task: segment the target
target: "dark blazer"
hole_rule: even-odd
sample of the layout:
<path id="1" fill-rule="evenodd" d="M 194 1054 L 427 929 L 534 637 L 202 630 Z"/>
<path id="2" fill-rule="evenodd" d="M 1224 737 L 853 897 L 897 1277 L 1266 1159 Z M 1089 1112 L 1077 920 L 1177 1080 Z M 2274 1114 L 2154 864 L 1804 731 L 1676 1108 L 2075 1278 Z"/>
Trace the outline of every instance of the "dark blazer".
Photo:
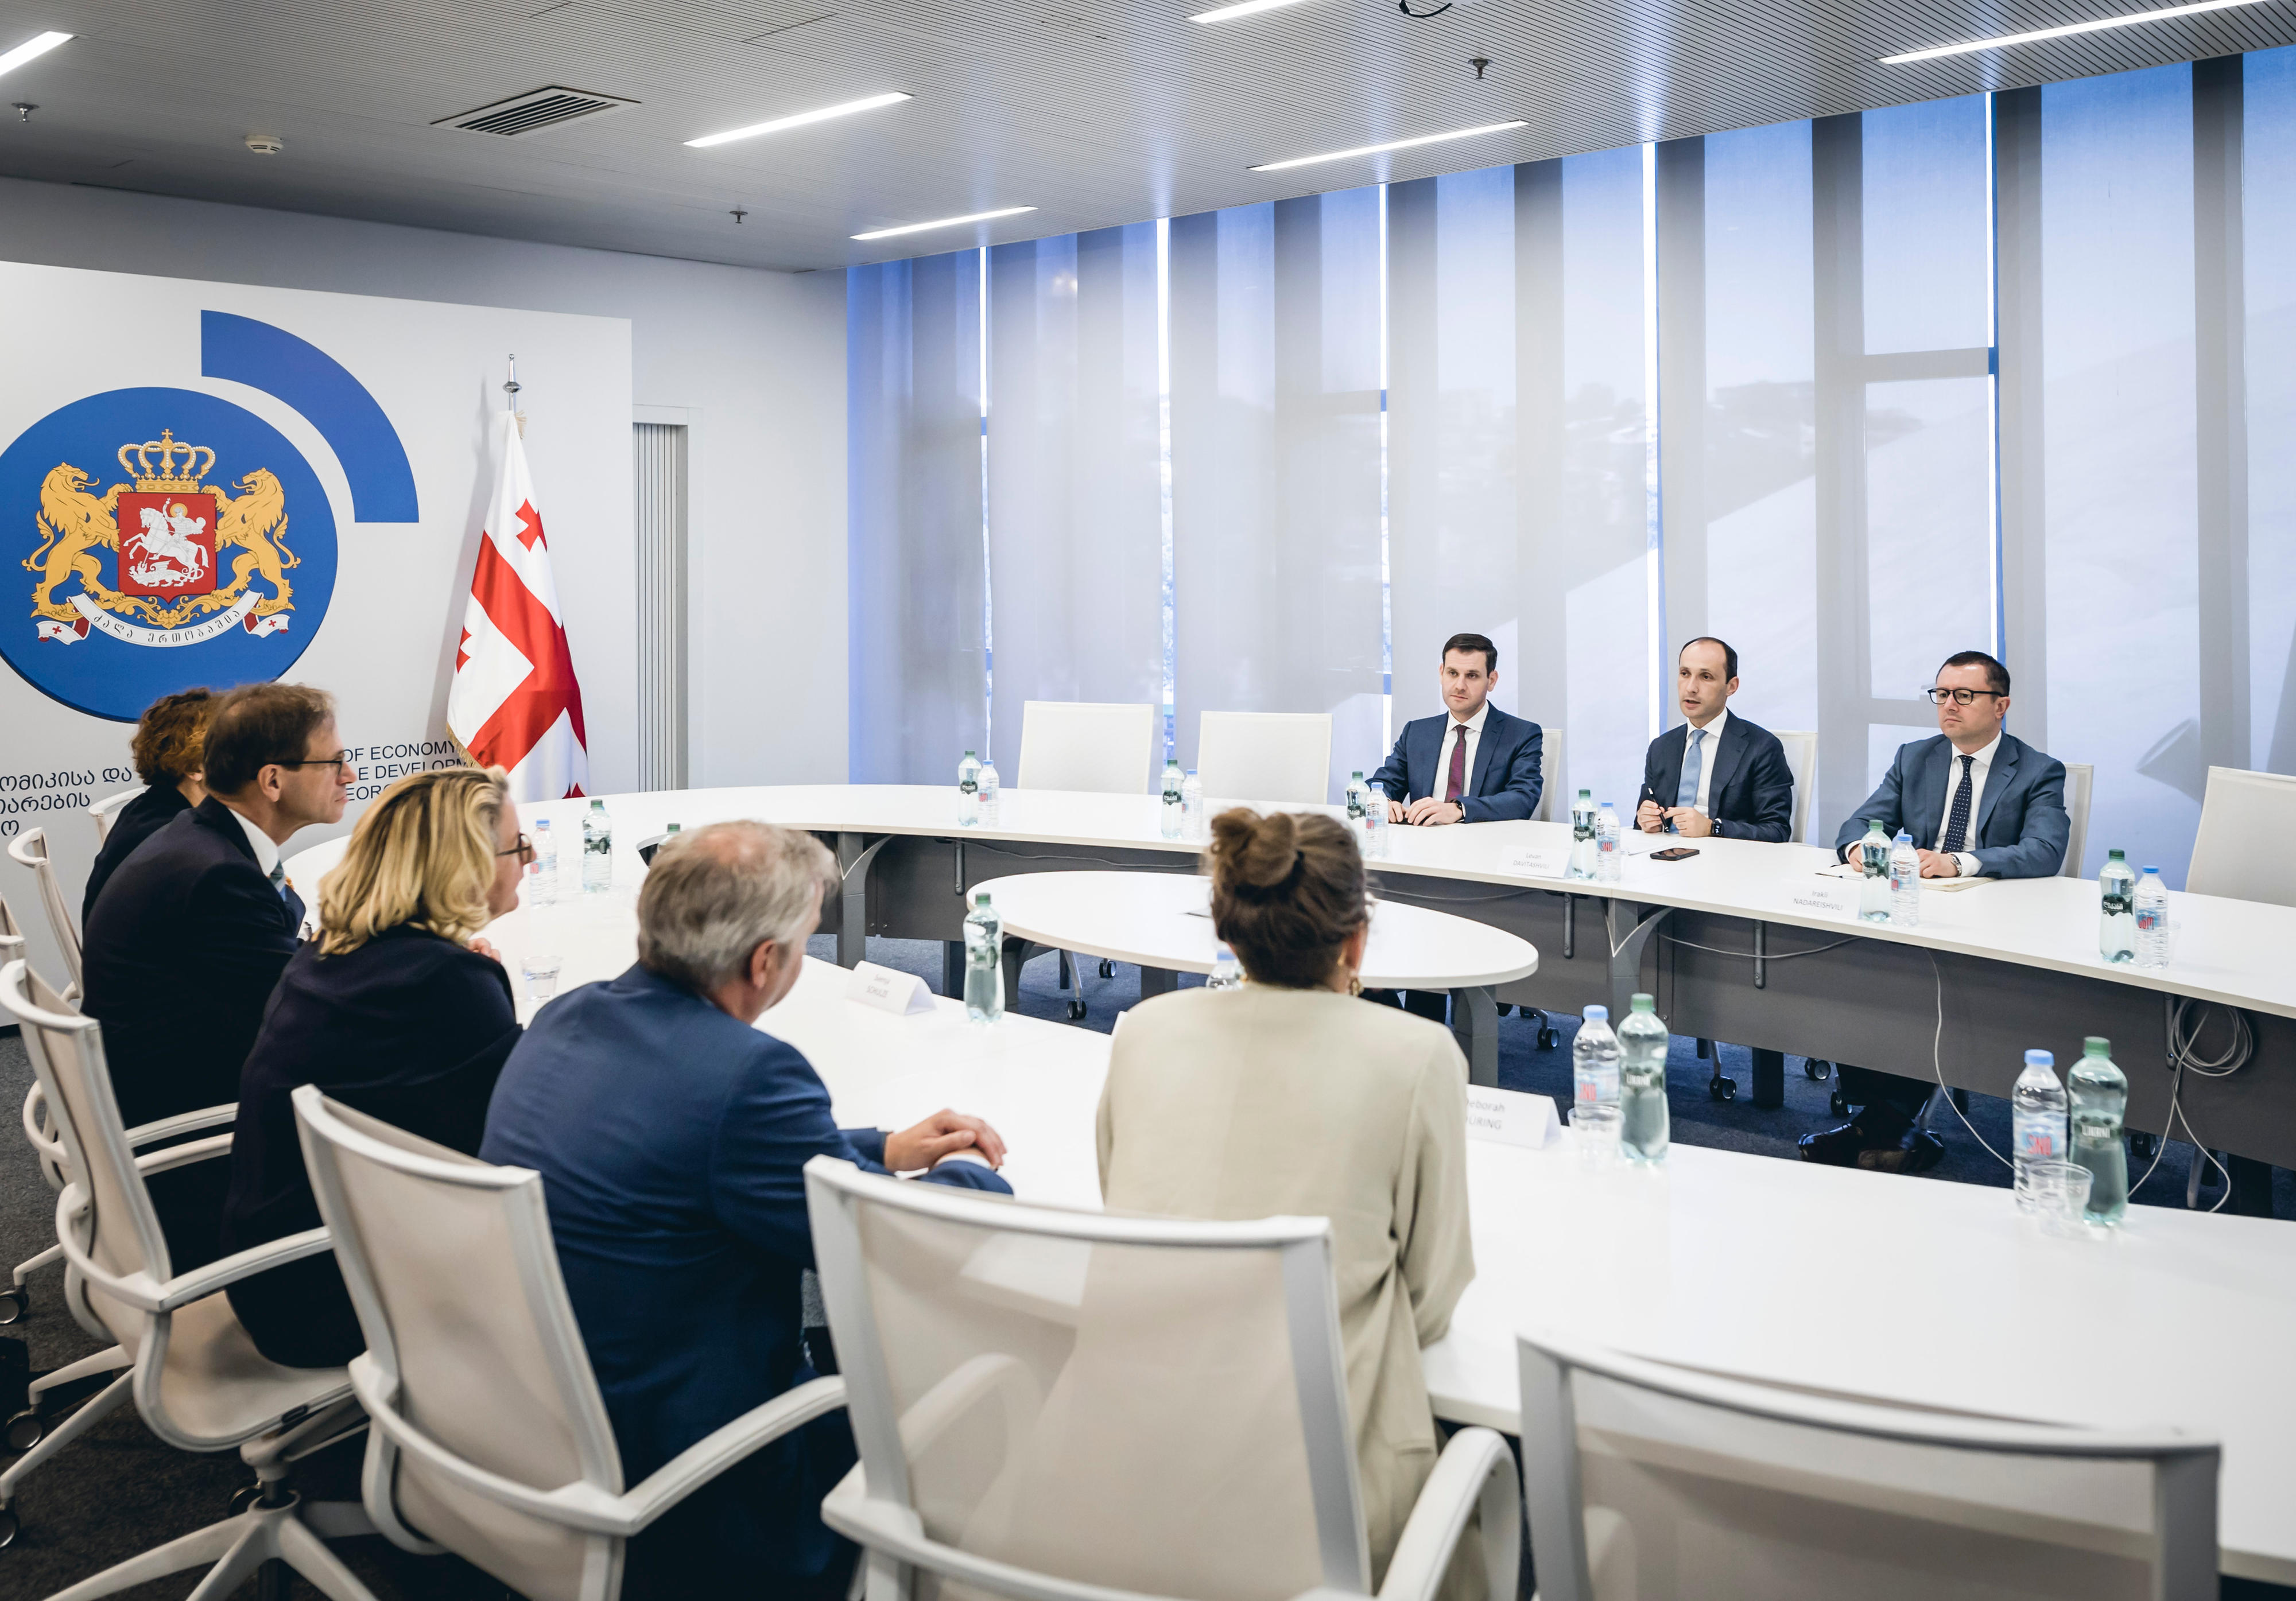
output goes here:
<path id="1" fill-rule="evenodd" d="M 439 935 L 401 925 L 340 956 L 322 957 L 316 942 L 302 944 L 286 965 L 243 1070 L 219 1246 L 226 1254 L 322 1224 L 302 1159 L 291 1096 L 304 1082 L 422 1139 L 474 1156 L 481 1144 L 489 1100 L 504 1060 L 520 1036 L 509 980 L 499 962 Z M 344 1365 L 366 1344 L 332 1252 L 311 1256 L 228 1287 L 232 1306 L 265 1356 L 291 1367 Z"/>
<path id="2" fill-rule="evenodd" d="M 150 787 L 118 813 L 91 869 L 85 887 L 81 922 L 84 928 L 88 925 L 99 892 L 117 870 L 144 841 L 180 813 L 192 810 L 191 804 L 173 783 L 164 782 Z"/>
<path id="3" fill-rule="evenodd" d="M 1462 803 L 1467 822 L 1529 819 L 1538 807 L 1543 787 L 1541 763 L 1543 734 L 1538 723 L 1509 715 L 1492 706 L 1476 744 L 1472 766 Z M 1369 780 L 1382 786 L 1390 799 L 1414 800 L 1439 793 L 1448 775 L 1444 758 L 1452 719 L 1447 713 L 1407 723 L 1387 761 Z"/>
<path id="4" fill-rule="evenodd" d="M 2065 771 L 2062 763 L 2005 732 L 1988 774 L 1967 849 L 1978 858 L 1982 875 L 2007 878 L 2050 877 L 2059 871 L 2069 840 L 2070 823 L 2063 802 Z M 1874 793 L 1843 823 L 1837 836 L 1837 854 L 1865 835 L 1866 819 L 1878 820 L 1890 835 L 1905 829 L 1921 848 L 1932 848 L 1944 822 L 1954 750 L 1942 734 L 1901 746 Z"/>
<path id="5" fill-rule="evenodd" d="M 1778 843 L 1792 837 L 1793 775 L 1781 741 L 1771 732 L 1732 713 L 1725 722 L 1720 739 L 1706 756 L 1712 764 L 1712 776 L 1708 787 L 1708 811 L 1718 837 Z M 1666 808 L 1677 805 L 1688 731 L 1686 723 L 1667 731 L 1652 742 L 1646 755 L 1644 781 L 1636 803 L 1653 799 Z"/>
<path id="6" fill-rule="evenodd" d="M 634 1483 L 718 1427 L 813 1376 L 801 1346 L 800 1275 L 814 1262 L 802 1166 L 824 1153 L 882 1172 L 883 1134 L 835 1126 L 828 1092 L 801 1053 L 636 965 L 613 981 L 579 986 L 545 1008 L 512 1051 L 495 1091 L 480 1157 L 541 1172 L 560 1265 L 616 1435 L 626 1483 Z M 849 1428 L 839 1413 L 766 1447 L 652 1529 L 631 1555 L 649 1572 L 674 1563 L 689 1594 L 776 1593 L 775 1581 L 822 1573 L 836 1545 L 818 1518 L 819 1501 L 854 1459 Z M 931 1180 L 1010 1193 L 1005 1181 L 982 1164 L 952 1162 Z"/>
<path id="7" fill-rule="evenodd" d="M 213 796 L 153 833 L 113 874 L 86 926 L 83 1011 L 99 1020 L 121 1115 L 127 1126 L 239 1099 L 240 1072 L 260 1026 L 268 998 L 297 943 L 305 906 L 291 888 L 278 893 L 260 869 L 237 817 Z"/>

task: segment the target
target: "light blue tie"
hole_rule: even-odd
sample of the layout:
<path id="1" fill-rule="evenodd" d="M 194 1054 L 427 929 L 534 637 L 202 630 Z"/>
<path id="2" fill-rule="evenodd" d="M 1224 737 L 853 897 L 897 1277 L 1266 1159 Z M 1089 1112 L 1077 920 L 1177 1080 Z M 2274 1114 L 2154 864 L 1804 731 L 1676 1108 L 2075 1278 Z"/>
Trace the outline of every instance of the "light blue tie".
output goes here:
<path id="1" fill-rule="evenodd" d="M 267 876 L 274 889 L 283 901 L 286 892 L 286 878 L 283 860 L 274 864 Z"/>
<path id="2" fill-rule="evenodd" d="M 1702 773 L 1702 759 L 1701 744 L 1703 731 L 1693 728 L 1687 730 L 1687 743 L 1676 804 L 1677 807 L 1692 807 L 1696 804 Z"/>

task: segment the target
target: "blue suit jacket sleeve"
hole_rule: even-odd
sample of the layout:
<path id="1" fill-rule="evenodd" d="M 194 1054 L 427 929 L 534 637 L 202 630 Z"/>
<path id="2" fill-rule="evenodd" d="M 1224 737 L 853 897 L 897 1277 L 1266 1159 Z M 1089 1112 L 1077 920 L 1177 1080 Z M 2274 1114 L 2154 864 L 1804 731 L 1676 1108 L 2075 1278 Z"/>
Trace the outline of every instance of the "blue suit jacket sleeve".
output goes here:
<path id="1" fill-rule="evenodd" d="M 1511 734 L 1527 728 L 1528 733 L 1505 751 L 1493 753 L 1494 761 L 1505 761 L 1503 786 L 1496 792 L 1463 797 L 1464 820 L 1470 822 L 1528 820 L 1538 807 L 1543 787 L 1542 766 L 1543 731 L 1538 723 L 1521 719 L 1510 719 L 1506 730 Z M 1487 728 L 1485 739 L 1494 731 Z"/>
<path id="2" fill-rule="evenodd" d="M 1792 835 L 1793 776 L 1781 741 L 1767 734 L 1748 755 L 1747 762 L 1736 781 L 1744 785 L 1751 796 L 1752 818 L 1716 817 L 1716 832 L 1722 837 L 1774 843 L 1787 842 Z"/>
<path id="3" fill-rule="evenodd" d="M 1390 756 L 1367 781 L 1381 786 L 1389 800 L 1402 801 L 1411 799 L 1410 769 L 1406 746 L 1408 736 L 1408 724 L 1404 732 L 1398 735 Z"/>
<path id="4" fill-rule="evenodd" d="M 2038 771 L 2030 784 L 2004 795 L 1997 805 L 2003 809 L 2022 801 L 2022 815 L 2019 838 L 2014 845 L 1996 847 L 1980 844 L 1973 852 L 1982 874 L 2006 878 L 2054 877 L 2062 867 L 2070 836 L 2070 820 L 2063 803 L 2064 764 L 2027 747 L 2020 763 L 2038 763 Z"/>
<path id="5" fill-rule="evenodd" d="M 1901 772 L 1904 757 L 1902 749 L 1886 770 L 1876 790 L 1839 828 L 1836 841 L 1837 858 L 1841 858 L 1847 848 L 1865 836 L 1866 820 L 1879 820 L 1885 833 L 1891 836 L 1906 826 L 1900 816 L 1902 799 Z"/>

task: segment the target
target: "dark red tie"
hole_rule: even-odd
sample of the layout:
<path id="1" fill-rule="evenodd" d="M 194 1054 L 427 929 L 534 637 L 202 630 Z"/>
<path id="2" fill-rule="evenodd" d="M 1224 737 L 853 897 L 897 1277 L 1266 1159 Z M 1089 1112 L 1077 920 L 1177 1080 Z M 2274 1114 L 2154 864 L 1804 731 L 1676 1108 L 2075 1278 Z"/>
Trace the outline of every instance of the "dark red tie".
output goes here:
<path id="1" fill-rule="evenodd" d="M 1463 796 L 1466 783 L 1466 745 L 1469 728 L 1465 723 L 1454 724 L 1455 739 L 1449 764 L 1445 800 L 1456 802 Z"/>

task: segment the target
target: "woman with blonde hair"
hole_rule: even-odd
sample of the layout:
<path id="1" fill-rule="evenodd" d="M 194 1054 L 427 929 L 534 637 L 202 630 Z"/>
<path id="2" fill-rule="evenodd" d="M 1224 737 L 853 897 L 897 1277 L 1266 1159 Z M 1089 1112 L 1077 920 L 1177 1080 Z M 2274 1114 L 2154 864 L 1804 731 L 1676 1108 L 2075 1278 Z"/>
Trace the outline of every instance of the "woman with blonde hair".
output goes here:
<path id="1" fill-rule="evenodd" d="M 318 886 L 318 937 L 299 946 L 283 971 L 244 1068 L 220 1246 L 230 1254 L 321 1224 L 300 1153 L 290 1096 L 304 1083 L 418 1136 L 472 1155 L 478 1151 L 496 1079 L 521 1033 L 507 975 L 479 930 L 516 905 L 521 871 L 531 854 L 501 770 L 462 767 L 412 774 L 389 788 L 357 821 L 342 861 Z M 230 1287 L 231 1303 L 265 1357 L 291 1367 L 337 1367 L 365 1346 L 332 1252 L 298 1261 Z"/>
<path id="2" fill-rule="evenodd" d="M 1474 1275 L 1464 1172 L 1466 1061 L 1442 1025 L 1357 997 L 1372 912 L 1363 861 L 1347 828 L 1324 814 L 1259 814 L 1239 807 L 1214 818 L 1208 853 L 1214 929 L 1237 956 L 1247 982 L 1236 989 L 1186 988 L 1129 1010 L 1115 1037 L 1097 1125 L 1103 1200 L 1112 1209 L 1205 1219 L 1247 1220 L 1281 1214 L 1329 1217 L 1350 1406 L 1374 1588 L 1436 1459 L 1439 1441 L 1420 1364 L 1420 1347 L 1443 1336 L 1458 1297 Z"/>

